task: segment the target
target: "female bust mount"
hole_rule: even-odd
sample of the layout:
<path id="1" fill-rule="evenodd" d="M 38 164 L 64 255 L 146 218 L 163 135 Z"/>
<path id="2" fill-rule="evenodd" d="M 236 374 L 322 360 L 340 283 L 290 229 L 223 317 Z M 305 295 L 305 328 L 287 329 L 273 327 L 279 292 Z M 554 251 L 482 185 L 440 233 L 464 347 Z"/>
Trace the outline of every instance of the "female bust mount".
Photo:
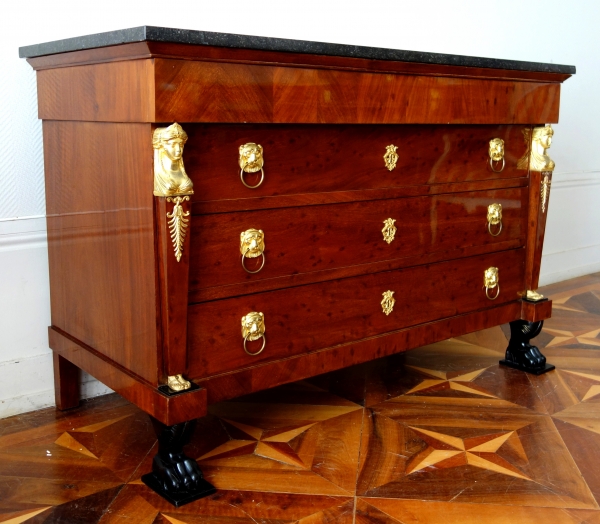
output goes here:
<path id="1" fill-rule="evenodd" d="M 188 195 L 193 194 L 193 184 L 190 178 L 186 175 L 182 157 L 183 149 L 188 137 L 186 133 L 177 122 L 168 127 L 155 129 L 153 136 L 154 160 L 154 196 L 163 196 Z"/>
<path id="2" fill-rule="evenodd" d="M 554 132 L 550 124 L 543 127 L 538 127 L 534 128 L 531 137 L 531 144 L 530 149 L 518 162 L 517 167 L 520 169 L 529 169 L 533 171 L 553 171 L 555 166 L 554 161 L 546 154 L 546 150 L 550 148 Z M 529 128 L 523 131 L 525 141 L 529 143 L 530 132 Z"/>

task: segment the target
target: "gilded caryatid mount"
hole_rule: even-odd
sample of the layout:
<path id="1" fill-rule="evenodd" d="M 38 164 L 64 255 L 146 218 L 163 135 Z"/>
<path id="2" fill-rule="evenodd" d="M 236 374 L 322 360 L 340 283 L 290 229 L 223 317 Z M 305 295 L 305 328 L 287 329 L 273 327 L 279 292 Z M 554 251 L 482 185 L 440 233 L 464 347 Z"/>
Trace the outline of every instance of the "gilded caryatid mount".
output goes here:
<path id="1" fill-rule="evenodd" d="M 528 129 L 523 129 L 524 138 L 528 148 L 526 154 L 519 160 L 517 165 L 518 169 L 527 169 L 540 172 L 549 171 L 553 171 L 555 166 L 554 161 L 545 152 L 550 148 L 554 131 L 549 124 L 544 127 L 537 127 L 532 130 Z"/>
<path id="2" fill-rule="evenodd" d="M 183 162 L 183 149 L 188 137 L 186 133 L 177 122 L 168 127 L 155 129 L 152 139 L 154 154 L 154 195 L 160 197 L 167 197 L 167 202 L 173 202 L 174 206 L 171 212 L 167 212 L 168 226 L 177 262 L 181 260 L 186 233 L 189 223 L 190 211 L 186 211 L 183 206 L 189 199 L 189 195 L 193 194 L 193 183 L 186 173 Z"/>
<path id="3" fill-rule="evenodd" d="M 182 156 L 184 147 L 188 137 L 186 133 L 178 123 L 174 123 L 170 126 L 165 128 L 156 128 L 153 134 L 154 162 L 154 195 L 163 197 L 193 195 L 193 184 L 190 178 L 186 175 Z"/>

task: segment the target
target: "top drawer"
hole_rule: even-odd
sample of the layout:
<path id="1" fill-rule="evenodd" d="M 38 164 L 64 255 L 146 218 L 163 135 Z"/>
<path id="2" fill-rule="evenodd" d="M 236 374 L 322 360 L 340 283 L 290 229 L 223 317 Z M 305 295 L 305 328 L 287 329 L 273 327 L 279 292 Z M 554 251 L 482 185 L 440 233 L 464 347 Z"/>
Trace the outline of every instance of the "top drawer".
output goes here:
<path id="1" fill-rule="evenodd" d="M 499 178 L 526 177 L 526 171 L 517 169 L 517 162 L 527 152 L 522 130 L 526 126 L 359 125 L 214 125 L 186 124 L 185 129 L 189 136 L 184 155 L 186 170 L 193 180 L 195 192 L 192 198 L 196 202 L 229 199 L 244 199 L 308 193 L 377 189 L 417 185 L 477 181 Z M 248 142 L 262 145 L 264 164 L 264 182 L 253 190 L 245 186 L 240 179 L 239 147 Z M 496 163 L 497 173 L 490 168 L 489 141 L 497 137 L 504 141 L 504 168 L 500 171 L 503 162 Z M 385 163 L 386 146 L 395 146 L 398 157 L 395 167 L 390 170 Z M 244 181 L 251 186 L 258 185 L 262 172 L 244 173 Z"/>

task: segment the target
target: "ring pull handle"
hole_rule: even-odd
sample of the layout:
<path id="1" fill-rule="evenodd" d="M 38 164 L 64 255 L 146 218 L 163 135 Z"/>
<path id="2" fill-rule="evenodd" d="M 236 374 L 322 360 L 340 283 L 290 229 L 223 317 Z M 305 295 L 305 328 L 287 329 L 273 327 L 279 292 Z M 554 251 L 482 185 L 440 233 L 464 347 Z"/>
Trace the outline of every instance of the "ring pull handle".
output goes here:
<path id="1" fill-rule="evenodd" d="M 240 251 L 242 256 L 241 261 L 242 266 L 245 271 L 250 274 L 254 274 L 260 272 L 264 267 L 266 260 L 264 252 L 265 248 L 264 233 L 262 230 L 252 229 L 248 229 L 240 234 Z M 262 262 L 259 268 L 253 271 L 248 269 L 245 264 L 245 258 L 257 258 L 262 256 Z"/>
<path id="2" fill-rule="evenodd" d="M 488 206 L 487 214 L 488 230 L 489 234 L 495 237 L 499 236 L 502 231 L 502 205 L 497 203 L 493 203 Z"/>
<path id="3" fill-rule="evenodd" d="M 239 165 L 241 169 L 240 176 L 243 185 L 250 189 L 256 189 L 263 183 L 265 175 L 263 167 L 264 165 L 263 149 L 260 144 L 252 143 L 247 143 L 239 147 Z M 259 182 L 253 186 L 246 183 L 244 176 L 245 173 L 254 173 L 260 171 L 261 173 L 261 177 Z"/>
<path id="4" fill-rule="evenodd" d="M 242 253 L 242 257 L 241 262 L 243 268 L 247 273 L 251 274 L 255 274 L 261 271 L 263 268 L 265 264 L 266 258 L 264 254 L 262 254 L 262 262 L 259 268 L 258 269 L 253 271 L 248 269 L 245 265 L 245 260 L 246 258 L 250 258 L 252 257 L 247 257 L 247 253 Z"/>
<path id="5" fill-rule="evenodd" d="M 489 141 L 489 155 L 490 159 L 489 161 L 490 167 L 494 172 L 499 173 L 503 171 L 505 167 L 504 150 L 504 141 L 499 138 L 495 138 Z M 501 162 L 501 166 L 499 170 L 497 167 L 499 162 Z"/>
<path id="6" fill-rule="evenodd" d="M 259 355 L 265 348 L 266 342 L 264 316 L 263 312 L 250 312 L 241 319 L 242 328 L 243 344 L 244 351 L 251 356 Z M 256 352 L 252 353 L 247 348 L 247 341 L 255 341 L 261 339 L 262 337 L 262 347 Z"/>
<path id="7" fill-rule="evenodd" d="M 498 298 L 500 292 L 499 279 L 499 273 L 497 267 L 490 267 L 484 271 L 484 286 L 487 298 L 490 300 L 494 300 Z M 496 292 L 494 296 L 490 296 L 490 290 L 494 290 L 492 289 L 496 288 Z"/>
<path id="8" fill-rule="evenodd" d="M 491 295 L 490 297 L 489 290 L 491 288 L 486 288 L 486 295 L 489 300 L 494 300 L 498 297 L 500 290 L 500 288 L 498 284 L 496 293 L 493 297 Z"/>

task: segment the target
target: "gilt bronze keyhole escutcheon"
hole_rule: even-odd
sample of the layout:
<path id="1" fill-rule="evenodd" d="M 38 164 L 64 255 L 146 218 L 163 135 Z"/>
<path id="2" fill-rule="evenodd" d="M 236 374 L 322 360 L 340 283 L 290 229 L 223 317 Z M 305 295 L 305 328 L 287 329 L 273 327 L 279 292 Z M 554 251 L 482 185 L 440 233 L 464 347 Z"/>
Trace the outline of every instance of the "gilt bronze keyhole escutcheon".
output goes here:
<path id="1" fill-rule="evenodd" d="M 394 224 L 395 224 L 396 220 L 391 218 L 387 218 L 389 219 L 384 220 L 384 226 L 382 230 L 383 238 L 386 243 L 390 244 L 394 240 L 397 229 Z"/>
<path id="2" fill-rule="evenodd" d="M 395 169 L 399 156 L 397 153 L 397 146 L 391 145 L 386 146 L 386 152 L 383 157 L 386 168 L 390 171 Z"/>
<path id="3" fill-rule="evenodd" d="M 392 295 L 396 292 L 389 290 L 382 293 L 383 297 L 381 304 L 382 309 L 383 313 L 387 316 L 393 311 L 395 300 Z"/>

